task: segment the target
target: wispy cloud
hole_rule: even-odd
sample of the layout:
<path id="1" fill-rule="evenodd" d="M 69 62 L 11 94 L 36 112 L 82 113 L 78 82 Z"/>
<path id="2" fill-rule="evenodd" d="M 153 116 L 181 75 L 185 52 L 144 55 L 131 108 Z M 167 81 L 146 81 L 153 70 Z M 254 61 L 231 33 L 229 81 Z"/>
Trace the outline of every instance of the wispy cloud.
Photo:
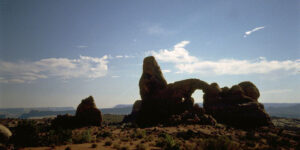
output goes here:
<path id="1" fill-rule="evenodd" d="M 123 58 L 123 56 L 121 55 L 117 55 L 116 58 Z"/>
<path id="2" fill-rule="evenodd" d="M 256 32 L 257 31 L 265 28 L 265 26 L 260 26 L 262 27 L 257 27 L 249 31 L 246 31 L 244 34 L 244 38 L 245 38 L 254 32 Z"/>
<path id="3" fill-rule="evenodd" d="M 164 73 L 170 73 L 172 71 L 168 69 L 166 69 L 161 71 Z"/>
<path id="4" fill-rule="evenodd" d="M 300 59 L 296 60 L 290 60 L 280 61 L 276 60 L 268 61 L 265 57 L 260 57 L 255 60 L 249 60 L 227 59 L 222 59 L 213 61 L 209 60 L 200 60 L 195 57 L 190 55 L 188 51 L 184 48 L 190 41 L 182 41 L 174 46 L 174 48 L 170 50 L 164 49 L 157 52 L 153 51 L 147 52 L 154 56 L 157 60 L 162 62 L 173 63 L 178 70 L 176 73 L 198 73 L 210 75 L 214 74 L 215 75 L 225 75 L 260 74 L 267 74 L 276 71 L 282 71 L 283 73 L 294 74 L 299 73 L 300 67 Z"/>
<path id="5" fill-rule="evenodd" d="M 12 62 L 0 61 L 0 83 L 20 83 L 31 82 L 35 80 L 40 79 L 52 77 L 57 77 L 62 79 L 81 78 L 88 78 L 93 79 L 105 76 L 107 72 L 108 68 L 107 63 L 108 56 L 106 55 L 100 58 L 96 57 L 85 56 L 81 56 L 77 59 L 59 58 L 50 58 L 42 59 L 38 61 L 28 62 Z"/>
<path id="6" fill-rule="evenodd" d="M 86 45 L 77 45 L 76 48 L 83 49 L 88 48 L 88 46 Z"/>
<path id="7" fill-rule="evenodd" d="M 288 93 L 294 91 L 291 89 L 272 89 L 274 90 L 270 90 L 262 91 L 263 94 L 279 94 Z"/>
<path id="8" fill-rule="evenodd" d="M 143 30 L 145 30 L 148 35 L 154 35 L 159 36 L 164 35 L 162 36 L 166 35 L 170 35 L 176 33 L 176 32 L 171 30 L 164 27 L 160 24 L 144 24 L 143 26 Z"/>
<path id="9" fill-rule="evenodd" d="M 115 76 L 110 76 L 113 78 L 119 78 L 121 76 L 113 75 Z"/>
<path id="10" fill-rule="evenodd" d="M 123 58 L 134 58 L 136 56 L 128 55 L 118 55 L 114 57 L 119 59 Z"/>

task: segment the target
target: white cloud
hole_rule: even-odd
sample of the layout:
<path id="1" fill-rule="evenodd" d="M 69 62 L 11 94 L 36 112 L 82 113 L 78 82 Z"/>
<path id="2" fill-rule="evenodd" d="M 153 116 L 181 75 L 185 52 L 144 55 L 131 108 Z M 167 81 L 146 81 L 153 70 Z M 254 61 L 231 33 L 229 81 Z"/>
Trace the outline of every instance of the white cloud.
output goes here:
<path id="1" fill-rule="evenodd" d="M 172 71 L 170 70 L 166 69 L 161 71 L 164 73 L 170 73 Z"/>
<path id="2" fill-rule="evenodd" d="M 260 26 L 262 27 L 257 27 L 249 31 L 247 31 L 244 33 L 244 37 L 245 39 L 248 35 L 252 34 L 252 33 L 265 28 L 265 26 Z"/>
<path id="3" fill-rule="evenodd" d="M 162 49 L 158 51 L 160 52 L 150 51 L 150 54 L 154 56 L 155 58 L 164 62 L 182 63 L 188 63 L 197 61 L 197 58 L 193 56 L 190 56 L 188 51 L 184 48 L 188 43 L 189 45 L 189 41 L 183 41 L 177 44 L 176 44 L 172 50 Z"/>
<path id="4" fill-rule="evenodd" d="M 190 55 L 188 51 L 184 48 L 190 41 L 182 41 L 174 46 L 173 50 L 168 50 L 166 49 L 157 51 L 153 51 L 147 52 L 154 56 L 159 61 L 164 62 L 173 63 L 178 70 L 176 73 L 198 73 L 210 75 L 214 74 L 215 75 L 231 75 L 254 74 L 267 74 L 276 71 L 281 71 L 285 73 L 292 73 L 294 74 L 299 73 L 300 67 L 300 59 L 296 60 L 289 60 L 281 61 L 275 60 L 269 61 L 264 57 L 260 57 L 256 60 L 249 60 L 227 59 L 222 59 L 214 61 L 206 60 L 200 60 L 195 57 Z"/>
<path id="5" fill-rule="evenodd" d="M 33 81 L 37 79 L 41 79 L 51 77 L 58 77 L 62 79 L 81 78 L 88 78 L 93 79 L 101 77 L 106 75 L 108 69 L 107 62 L 108 56 L 106 55 L 100 58 L 85 56 L 81 56 L 77 59 L 59 58 L 50 58 L 42 59 L 38 61 L 30 62 L 20 62 L 16 63 L 12 62 L 0 61 L 0 73 L 1 77 L 0 79 L 0 83 L 10 83 L 8 82 L 16 83 L 20 83 L 29 82 Z"/>

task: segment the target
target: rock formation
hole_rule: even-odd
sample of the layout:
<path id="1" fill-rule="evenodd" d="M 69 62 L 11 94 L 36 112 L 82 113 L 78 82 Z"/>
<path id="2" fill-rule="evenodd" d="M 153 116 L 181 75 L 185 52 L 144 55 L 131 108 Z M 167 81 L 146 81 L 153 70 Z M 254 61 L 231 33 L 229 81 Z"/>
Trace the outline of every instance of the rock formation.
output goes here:
<path id="1" fill-rule="evenodd" d="M 1 124 L 0 125 L 0 144 L 1 144 L 5 145 L 8 141 L 9 139 L 12 135 L 11 131 L 6 127 Z"/>
<path id="2" fill-rule="evenodd" d="M 140 109 L 134 110 L 130 118 L 135 118 L 134 121 L 138 124 L 142 126 L 153 125 L 160 123 L 167 123 L 168 119 L 176 117 L 176 115 L 179 115 L 192 116 L 192 118 L 196 118 L 200 119 L 203 115 L 202 113 L 194 112 L 194 100 L 191 96 L 193 92 L 197 89 L 201 89 L 205 91 L 211 87 L 205 82 L 198 79 L 189 79 L 176 82 L 168 84 L 164 78 L 160 68 L 153 56 L 144 58 L 143 69 L 143 73 L 140 80 L 139 84 L 142 101 L 134 103 L 140 105 Z M 213 121 L 205 121 L 208 122 L 215 122 Z M 186 114 L 191 114 L 187 115 Z"/>
<path id="3" fill-rule="evenodd" d="M 101 112 L 96 106 L 94 100 L 92 96 L 89 96 L 89 97 L 81 101 L 77 108 L 75 117 L 77 118 L 78 122 L 81 126 L 100 126 L 102 122 L 102 117 Z"/>
<path id="4" fill-rule="evenodd" d="M 96 106 L 94 100 L 92 96 L 90 96 L 85 99 L 83 99 L 79 105 L 78 105 L 75 116 L 72 116 L 68 114 L 64 115 L 58 115 L 52 122 L 52 126 L 55 127 L 70 128 L 74 128 L 86 126 L 100 126 L 102 122 L 102 116 L 101 112 Z"/>
<path id="5" fill-rule="evenodd" d="M 220 88 L 217 83 L 210 84 L 198 79 L 188 79 L 168 84 L 164 77 L 158 64 L 153 56 L 149 56 L 144 59 L 143 66 L 143 72 L 139 82 L 140 92 L 142 100 L 136 101 L 131 115 L 130 115 L 125 118 L 136 123 L 141 126 L 154 125 L 160 123 L 173 122 L 170 120 L 181 120 L 176 122 L 189 121 L 205 124 L 214 124 L 215 122 L 211 115 L 219 122 L 234 126 L 243 128 L 273 125 L 272 124 L 268 115 L 264 110 L 264 106 L 256 101 L 260 95 L 259 91 L 253 83 L 247 81 L 234 86 L 229 89 L 228 87 Z M 201 89 L 204 93 L 204 110 L 194 104 L 194 100 L 191 96 L 195 90 Z"/>
<path id="6" fill-rule="evenodd" d="M 204 108 L 208 114 L 211 114 L 218 122 L 241 128 L 254 128 L 262 126 L 271 126 L 273 125 L 268 114 L 266 113 L 262 104 L 257 101 L 260 95 L 259 91 L 256 86 L 252 83 L 248 81 L 242 82 L 240 84 L 232 86 L 230 89 L 226 87 L 222 88 L 218 93 L 210 93 L 209 91 L 204 94 Z"/>

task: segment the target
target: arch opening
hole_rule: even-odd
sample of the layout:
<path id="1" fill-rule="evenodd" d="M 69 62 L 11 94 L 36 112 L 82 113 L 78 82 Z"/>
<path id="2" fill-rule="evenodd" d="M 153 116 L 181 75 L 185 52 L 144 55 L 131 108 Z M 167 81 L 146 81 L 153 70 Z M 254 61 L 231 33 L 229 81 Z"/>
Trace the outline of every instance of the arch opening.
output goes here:
<path id="1" fill-rule="evenodd" d="M 198 106 L 203 107 L 203 98 L 204 92 L 202 90 L 198 89 L 196 90 L 195 91 L 191 96 L 194 100 L 194 103 L 200 105 Z"/>

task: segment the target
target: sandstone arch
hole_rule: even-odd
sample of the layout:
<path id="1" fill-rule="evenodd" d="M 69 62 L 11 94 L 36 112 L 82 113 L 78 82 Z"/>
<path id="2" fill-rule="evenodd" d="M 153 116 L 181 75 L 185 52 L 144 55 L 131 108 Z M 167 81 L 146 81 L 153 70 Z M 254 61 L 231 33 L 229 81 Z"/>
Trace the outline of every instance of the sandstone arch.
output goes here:
<path id="1" fill-rule="evenodd" d="M 149 56 L 144 59 L 143 66 L 143 72 L 139 82 L 140 93 L 142 100 L 135 102 L 135 108 L 132 112 L 132 114 L 125 118 L 142 126 L 154 125 L 160 123 L 173 122 L 169 120 L 175 117 L 175 121 L 179 118 L 193 118 L 197 123 L 214 124 L 215 122 L 213 118 L 208 115 L 212 115 L 219 122 L 238 127 L 245 128 L 249 128 L 272 125 L 270 118 L 266 112 L 265 112 L 262 104 L 258 103 L 259 91 L 255 85 L 249 81 L 243 82 L 230 88 L 226 87 L 220 88 L 218 84 L 216 83 L 209 84 L 204 81 L 197 79 L 187 79 L 168 84 L 164 77 L 160 68 L 153 56 Z M 194 100 L 191 96 L 196 90 L 202 90 L 204 94 L 203 97 L 203 103 L 204 109 L 194 104 Z"/>

